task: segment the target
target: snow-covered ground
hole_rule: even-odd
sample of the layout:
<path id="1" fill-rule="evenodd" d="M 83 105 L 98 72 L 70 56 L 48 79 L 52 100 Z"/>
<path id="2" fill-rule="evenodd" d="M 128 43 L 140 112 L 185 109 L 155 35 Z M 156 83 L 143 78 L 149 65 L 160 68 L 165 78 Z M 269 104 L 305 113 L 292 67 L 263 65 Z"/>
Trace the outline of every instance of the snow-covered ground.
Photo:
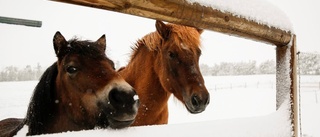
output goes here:
<path id="1" fill-rule="evenodd" d="M 171 98 L 169 104 L 169 125 L 154 126 L 132 127 L 120 130 L 94 130 L 56 134 L 53 136 L 104 136 L 106 135 L 111 136 L 134 137 L 151 136 L 155 137 L 172 136 L 224 136 L 228 137 L 233 136 L 254 136 L 288 136 L 288 132 L 290 128 L 287 119 L 287 105 L 282 106 L 280 110 L 276 111 L 275 106 L 276 101 L 275 94 L 275 75 L 256 75 L 252 76 L 217 76 L 213 77 L 209 76 L 205 77 L 206 85 L 210 93 L 211 101 L 207 109 L 203 113 L 194 115 L 187 112 L 183 105 L 175 99 Z M 320 76 L 301 76 L 301 83 L 309 83 L 308 86 L 301 85 L 301 108 L 302 132 L 305 136 L 320 137 L 320 84 Z M 5 118 L 14 117 L 24 117 L 27 110 L 27 106 L 37 81 L 28 81 L 26 82 L 0 82 L 0 120 Z M 17 136 L 22 136 L 26 129 L 25 127 Z"/>

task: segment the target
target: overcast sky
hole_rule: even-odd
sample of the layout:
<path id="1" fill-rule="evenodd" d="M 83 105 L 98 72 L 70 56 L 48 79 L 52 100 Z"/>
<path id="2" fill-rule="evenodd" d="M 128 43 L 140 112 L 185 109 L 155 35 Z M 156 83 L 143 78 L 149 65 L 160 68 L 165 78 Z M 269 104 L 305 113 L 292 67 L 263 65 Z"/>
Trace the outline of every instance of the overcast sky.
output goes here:
<path id="1" fill-rule="evenodd" d="M 37 28 L 14 25 L 0 24 L 0 69 L 12 65 L 23 67 L 27 65 L 35 66 L 38 63 L 46 67 L 52 64 L 56 59 L 53 48 L 52 39 L 56 31 L 60 31 L 65 38 L 69 39 L 75 36 L 84 39 L 94 40 L 98 39 L 101 35 L 105 34 L 107 41 L 107 54 L 113 61 L 118 61 L 124 66 L 127 62 L 131 51 L 130 47 L 134 44 L 136 40 L 149 33 L 155 30 L 154 24 L 154 20 L 129 15 L 103 10 L 43 0 L 0 0 L 0 16 L 29 19 L 42 21 L 42 28 Z M 211 65 L 222 62 L 234 62 L 255 60 L 259 62 L 271 59 L 275 59 L 275 47 L 273 46 L 244 39 L 226 35 L 210 31 L 205 31 L 202 35 L 202 48 L 203 54 L 200 61 L 206 64 Z M 298 50 L 305 52 L 320 52 L 320 43 L 317 35 L 320 29 L 320 17 L 318 13 L 320 13 L 320 4 L 315 0 L 268 0 L 273 4 L 282 10 L 288 16 L 291 21 L 298 40 Z"/>

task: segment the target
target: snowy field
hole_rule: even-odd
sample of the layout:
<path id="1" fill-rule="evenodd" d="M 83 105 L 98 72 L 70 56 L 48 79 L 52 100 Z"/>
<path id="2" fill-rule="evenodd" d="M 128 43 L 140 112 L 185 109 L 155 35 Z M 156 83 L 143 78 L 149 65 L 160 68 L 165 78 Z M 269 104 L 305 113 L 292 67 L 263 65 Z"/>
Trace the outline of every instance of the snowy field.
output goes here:
<path id="1" fill-rule="evenodd" d="M 253 76 L 217 76 L 213 77 L 209 76 L 205 77 L 206 85 L 210 93 L 211 101 L 207 109 L 203 113 L 194 115 L 187 112 L 183 105 L 175 99 L 171 98 L 169 104 L 169 125 L 153 126 L 135 127 L 119 130 L 113 130 L 109 129 L 103 130 L 94 130 L 75 132 L 61 133 L 47 136 L 115 136 L 130 137 L 135 136 L 139 137 L 146 136 L 160 137 L 167 136 L 224 136 L 228 137 L 233 136 L 237 137 L 240 136 L 288 136 L 287 132 L 289 128 L 286 113 L 287 106 L 282 106 L 277 112 L 275 109 L 276 103 L 275 75 L 255 75 Z M 320 137 L 320 84 L 320 76 L 301 76 L 301 106 L 302 134 L 306 137 Z M 27 110 L 27 106 L 37 81 L 28 81 L 26 82 L 0 82 L 0 119 L 12 117 L 23 118 Z M 17 136 L 22 136 L 26 129 L 25 127 Z"/>

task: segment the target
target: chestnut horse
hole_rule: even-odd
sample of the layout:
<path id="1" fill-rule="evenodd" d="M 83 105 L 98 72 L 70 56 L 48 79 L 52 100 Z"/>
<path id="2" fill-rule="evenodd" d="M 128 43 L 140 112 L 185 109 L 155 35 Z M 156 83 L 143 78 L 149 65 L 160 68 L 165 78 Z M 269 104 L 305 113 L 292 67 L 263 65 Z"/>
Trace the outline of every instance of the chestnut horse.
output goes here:
<path id="1" fill-rule="evenodd" d="M 53 40 L 54 49 L 58 59 L 54 64 L 45 71 L 35 89 L 29 105 L 26 117 L 23 119 L 9 118 L 0 122 L 0 136 L 14 136 L 24 125 L 28 126 L 28 131 L 27 135 L 37 135 L 47 133 L 54 133 L 68 131 L 74 131 L 98 128 L 104 128 L 108 127 L 115 128 L 123 128 L 131 125 L 135 119 L 137 113 L 139 100 L 134 90 L 114 69 L 114 64 L 105 54 L 106 44 L 104 35 L 95 42 L 72 39 L 68 41 L 57 31 Z"/>
<path id="2" fill-rule="evenodd" d="M 138 114 L 136 120 L 133 125 L 136 126 L 145 125 L 164 124 L 168 124 L 168 105 L 167 103 L 171 93 L 183 103 L 184 103 L 188 111 L 193 114 L 199 113 L 205 110 L 206 107 L 209 103 L 209 94 L 205 86 L 203 77 L 199 69 L 199 58 L 201 54 L 200 45 L 200 35 L 203 31 L 196 28 L 172 24 L 165 24 L 160 21 L 156 21 L 156 31 L 149 34 L 138 40 L 131 56 L 131 59 L 126 67 L 120 69 L 119 72 L 127 82 L 135 88 L 140 100 L 140 106 L 138 110 Z"/>

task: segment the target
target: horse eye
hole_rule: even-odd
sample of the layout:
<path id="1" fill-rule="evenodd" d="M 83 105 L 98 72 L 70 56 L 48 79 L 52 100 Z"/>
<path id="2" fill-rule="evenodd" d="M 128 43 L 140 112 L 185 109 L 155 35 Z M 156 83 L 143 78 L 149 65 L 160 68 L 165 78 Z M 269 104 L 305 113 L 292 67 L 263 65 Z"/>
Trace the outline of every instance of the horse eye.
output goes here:
<path id="1" fill-rule="evenodd" d="M 172 52 L 169 52 L 169 57 L 172 59 L 176 58 L 177 56 L 178 55 Z"/>
<path id="2" fill-rule="evenodd" d="M 72 66 L 68 66 L 66 70 L 68 73 L 72 74 L 77 72 L 78 70 L 76 67 Z"/>

